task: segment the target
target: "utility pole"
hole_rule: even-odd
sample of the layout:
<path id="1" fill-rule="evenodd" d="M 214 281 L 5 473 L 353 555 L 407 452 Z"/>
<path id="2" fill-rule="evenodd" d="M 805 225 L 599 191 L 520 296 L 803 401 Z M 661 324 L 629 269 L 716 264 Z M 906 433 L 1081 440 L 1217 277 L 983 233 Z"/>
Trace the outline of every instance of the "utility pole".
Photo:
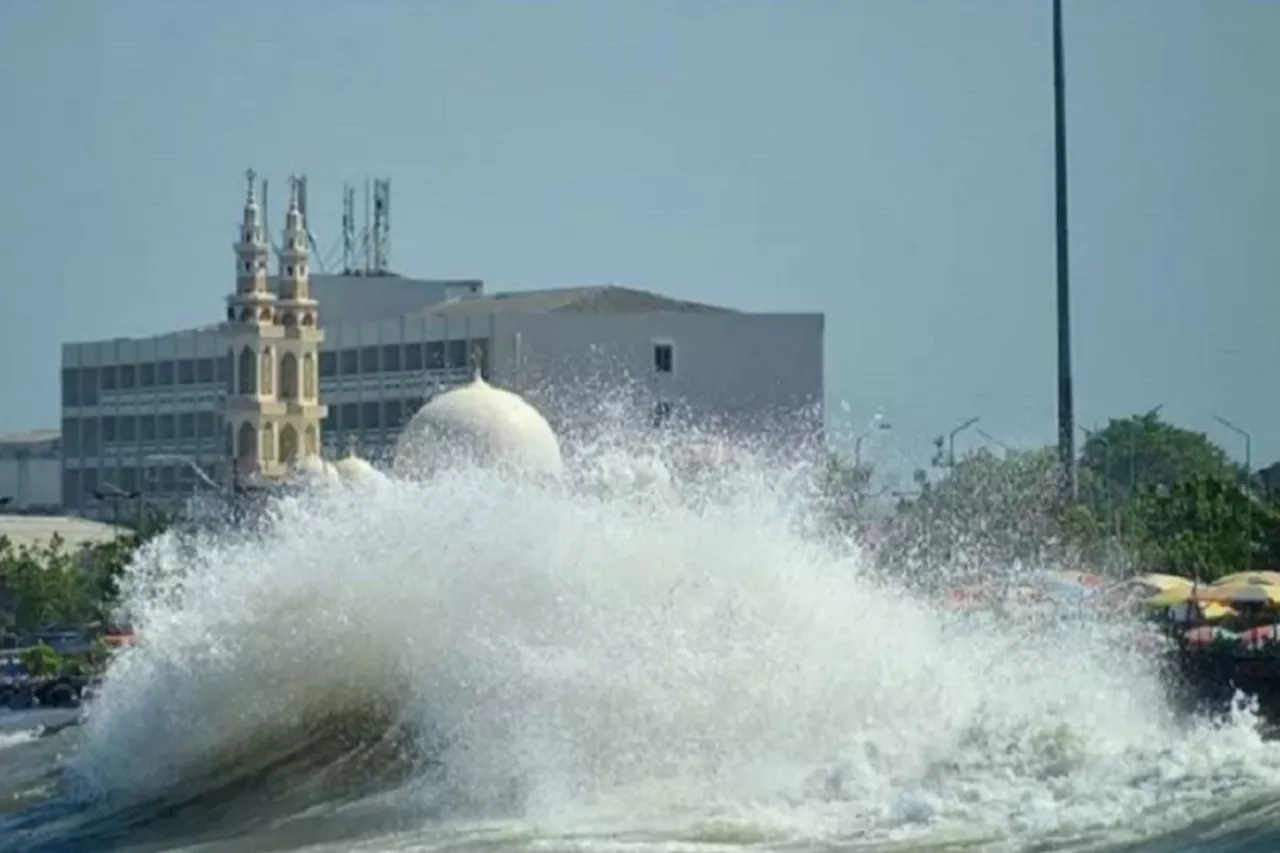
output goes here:
<path id="1" fill-rule="evenodd" d="M 1062 0 L 1053 0 L 1053 43 L 1054 77 L 1056 223 L 1058 375 L 1058 439 L 1059 459 L 1063 472 L 1064 493 L 1072 502 L 1079 498 L 1074 443 L 1074 411 L 1071 363 L 1070 307 L 1068 232 L 1068 196 L 1065 117 L 1065 94 L 1062 25 Z"/>

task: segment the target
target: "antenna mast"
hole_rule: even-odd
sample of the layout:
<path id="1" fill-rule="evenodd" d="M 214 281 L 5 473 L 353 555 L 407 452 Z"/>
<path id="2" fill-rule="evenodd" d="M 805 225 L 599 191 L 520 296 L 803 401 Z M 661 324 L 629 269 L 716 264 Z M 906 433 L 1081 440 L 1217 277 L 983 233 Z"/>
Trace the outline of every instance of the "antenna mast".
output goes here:
<path id="1" fill-rule="evenodd" d="M 343 195 L 342 238 L 343 266 L 344 274 L 350 275 L 354 272 L 356 227 L 355 222 L 354 188 L 344 182 Z"/>
<path id="2" fill-rule="evenodd" d="M 379 180 L 375 179 L 373 186 L 374 198 L 373 224 L 374 274 L 386 274 L 389 269 L 390 235 L 390 180 L 385 178 Z"/>

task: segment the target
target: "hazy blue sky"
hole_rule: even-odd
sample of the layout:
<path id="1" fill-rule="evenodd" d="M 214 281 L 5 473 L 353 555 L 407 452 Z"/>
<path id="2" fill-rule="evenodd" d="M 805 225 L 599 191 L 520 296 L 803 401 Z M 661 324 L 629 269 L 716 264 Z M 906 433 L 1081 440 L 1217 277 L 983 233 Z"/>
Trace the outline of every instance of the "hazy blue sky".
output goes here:
<path id="1" fill-rule="evenodd" d="M 880 452 L 920 455 L 929 437 L 976 413 L 988 431 L 1010 441 L 1053 440 L 1055 407 L 1050 0 L 922 0 L 541 2 L 61 0 L 41 3 L 0 1 L 0 359 L 0 431 L 56 424 L 59 342 L 153 333 L 217 320 L 233 276 L 232 243 L 248 164 L 281 188 L 291 170 L 309 173 L 313 228 L 324 246 L 339 236 L 341 183 L 381 174 L 393 178 L 393 267 L 409 275 L 482 277 L 491 290 L 615 282 L 749 308 L 827 312 L 828 405 L 863 420 L 881 406 L 896 428 Z M 1240 442 L 1211 421 L 1217 411 L 1255 432 L 1255 462 L 1280 457 L 1280 327 L 1280 3 L 1267 0 L 1066 0 L 1078 419 L 1087 424 L 1164 402 L 1169 417 L 1208 431 L 1235 452 Z"/>

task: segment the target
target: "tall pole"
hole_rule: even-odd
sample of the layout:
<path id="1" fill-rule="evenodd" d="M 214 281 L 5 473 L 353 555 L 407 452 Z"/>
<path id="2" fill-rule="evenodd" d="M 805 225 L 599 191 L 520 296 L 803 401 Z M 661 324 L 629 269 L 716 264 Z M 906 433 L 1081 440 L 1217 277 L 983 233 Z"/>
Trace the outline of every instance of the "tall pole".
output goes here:
<path id="1" fill-rule="evenodd" d="M 956 465 L 955 448 L 955 439 L 957 435 L 978 423 L 981 417 L 975 416 L 954 428 L 948 433 L 948 466 L 953 469 Z"/>
<path id="2" fill-rule="evenodd" d="M 1053 47 L 1054 69 L 1056 226 L 1057 284 L 1058 388 L 1058 435 L 1059 457 L 1063 472 L 1065 495 L 1074 501 L 1078 498 L 1078 490 L 1074 440 L 1073 388 L 1071 367 L 1070 304 L 1068 234 L 1068 202 L 1063 54 L 1062 27 L 1062 0 L 1053 0 Z"/>

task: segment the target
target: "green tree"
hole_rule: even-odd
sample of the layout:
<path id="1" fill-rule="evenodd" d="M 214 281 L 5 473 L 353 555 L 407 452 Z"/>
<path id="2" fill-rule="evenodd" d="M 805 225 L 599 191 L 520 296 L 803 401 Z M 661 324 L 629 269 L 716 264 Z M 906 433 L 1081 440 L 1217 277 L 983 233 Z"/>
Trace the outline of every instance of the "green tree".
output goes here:
<path id="1" fill-rule="evenodd" d="M 45 676 L 57 674 L 62 668 L 63 662 L 56 650 L 42 642 L 22 652 L 20 662 L 32 676 Z"/>
<path id="2" fill-rule="evenodd" d="M 1228 482 L 1243 482 L 1244 470 L 1231 461 L 1225 452 L 1201 433 L 1179 427 L 1162 420 L 1156 412 L 1112 420 L 1100 430 L 1090 431 L 1082 448 L 1079 462 L 1081 495 L 1094 511 L 1108 518 L 1124 510 L 1141 491 L 1154 489 L 1171 489 L 1180 483 L 1206 478 Z"/>

